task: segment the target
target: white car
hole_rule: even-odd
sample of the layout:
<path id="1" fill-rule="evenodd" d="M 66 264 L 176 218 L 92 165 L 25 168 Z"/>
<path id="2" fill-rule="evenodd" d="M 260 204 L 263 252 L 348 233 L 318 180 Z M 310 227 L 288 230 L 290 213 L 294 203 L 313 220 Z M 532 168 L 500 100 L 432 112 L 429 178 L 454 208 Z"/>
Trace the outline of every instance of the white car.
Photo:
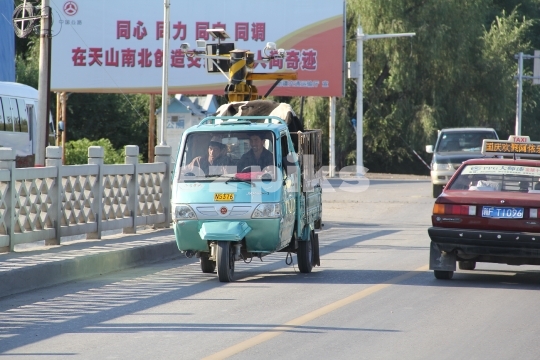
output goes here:
<path id="1" fill-rule="evenodd" d="M 448 128 L 439 131 L 438 137 L 435 146 L 431 145 L 426 145 L 426 152 L 433 153 L 431 165 L 431 180 L 433 188 L 433 197 L 436 198 L 441 194 L 443 188 L 448 182 L 455 172 L 464 161 L 471 159 L 483 157 L 481 152 L 482 144 L 484 139 L 499 139 L 496 131 L 492 128 L 474 128 Z"/>

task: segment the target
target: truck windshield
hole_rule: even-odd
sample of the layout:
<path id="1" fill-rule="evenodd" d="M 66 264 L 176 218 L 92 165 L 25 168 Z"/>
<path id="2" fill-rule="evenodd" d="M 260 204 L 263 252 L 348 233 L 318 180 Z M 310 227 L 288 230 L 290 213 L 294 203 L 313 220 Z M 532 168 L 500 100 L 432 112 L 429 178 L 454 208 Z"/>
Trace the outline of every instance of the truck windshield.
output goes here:
<path id="1" fill-rule="evenodd" d="M 275 138 L 273 132 L 266 130 L 261 131 L 234 131 L 196 132 L 188 135 L 181 156 L 181 162 L 179 166 L 179 181 L 193 180 L 200 181 L 204 179 L 212 181 L 219 177 L 231 181 L 236 181 L 275 179 Z"/>
<path id="2" fill-rule="evenodd" d="M 470 132 L 443 132 L 440 137 L 437 145 L 436 152 L 480 152 L 482 145 L 484 139 L 498 139 L 495 133 L 491 131 L 486 131 L 482 132 L 478 131 Z"/>
<path id="3" fill-rule="evenodd" d="M 540 193 L 540 168 L 536 167 L 526 166 L 490 165 L 466 165 L 459 175 L 450 186 L 449 190 L 489 191 L 507 191 L 531 193 Z"/>

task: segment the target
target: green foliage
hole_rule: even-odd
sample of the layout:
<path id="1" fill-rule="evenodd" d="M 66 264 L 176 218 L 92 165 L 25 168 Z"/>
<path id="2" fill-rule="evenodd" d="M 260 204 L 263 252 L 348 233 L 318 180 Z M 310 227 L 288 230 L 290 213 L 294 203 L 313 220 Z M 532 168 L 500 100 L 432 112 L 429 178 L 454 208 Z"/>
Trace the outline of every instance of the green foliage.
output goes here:
<path id="1" fill-rule="evenodd" d="M 87 138 L 91 140 L 97 140 L 103 138 L 109 139 L 115 148 L 120 148 L 126 145 L 138 145 L 143 156 L 147 156 L 148 142 L 149 95 L 101 94 L 81 94 L 75 93 L 70 95 L 67 104 L 68 113 L 67 118 L 67 134 L 69 139 L 78 139 Z M 160 104 L 157 98 L 156 103 Z"/>
<path id="2" fill-rule="evenodd" d="M 371 171 L 429 173 L 427 169 L 413 155 L 411 148 L 416 149 L 427 161 L 429 156 L 422 151 L 424 145 L 433 143 L 437 129 L 448 127 L 479 126 L 494 126 L 503 136 L 513 125 L 515 114 L 515 83 L 512 78 L 516 71 L 515 53 L 528 49 L 527 35 L 533 24 L 514 10 L 508 13 L 489 0 L 466 2 L 455 0 L 424 2 L 393 0 L 351 0 L 351 11 L 361 15 L 361 23 L 365 34 L 416 32 L 416 37 L 364 41 L 364 162 Z M 355 28 L 359 16 L 355 15 Z"/>
<path id="3" fill-rule="evenodd" d="M 101 139 L 93 141 L 83 138 L 83 139 L 67 142 L 65 152 L 65 165 L 88 164 L 88 148 L 91 146 L 100 146 L 104 148 L 104 164 L 119 164 L 125 162 L 125 149 L 117 150 L 116 151 L 109 139 Z M 142 162 L 142 155 L 139 155 L 139 161 Z"/>
<path id="4" fill-rule="evenodd" d="M 39 68 L 39 38 L 37 42 L 32 40 L 28 41 L 28 45 L 26 53 L 18 53 L 16 56 L 16 82 L 17 82 L 31 86 L 37 89 L 38 88 Z"/>

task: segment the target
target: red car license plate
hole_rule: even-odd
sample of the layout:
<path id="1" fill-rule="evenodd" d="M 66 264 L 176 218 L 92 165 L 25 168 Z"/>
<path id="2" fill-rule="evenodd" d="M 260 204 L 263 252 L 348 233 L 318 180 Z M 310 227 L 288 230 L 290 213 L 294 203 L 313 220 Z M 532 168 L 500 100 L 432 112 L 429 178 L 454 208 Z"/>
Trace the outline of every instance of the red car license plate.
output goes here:
<path id="1" fill-rule="evenodd" d="M 523 218 L 524 208 L 510 207 L 501 207 L 483 206 L 482 211 L 482 217 L 493 218 L 518 219 Z"/>

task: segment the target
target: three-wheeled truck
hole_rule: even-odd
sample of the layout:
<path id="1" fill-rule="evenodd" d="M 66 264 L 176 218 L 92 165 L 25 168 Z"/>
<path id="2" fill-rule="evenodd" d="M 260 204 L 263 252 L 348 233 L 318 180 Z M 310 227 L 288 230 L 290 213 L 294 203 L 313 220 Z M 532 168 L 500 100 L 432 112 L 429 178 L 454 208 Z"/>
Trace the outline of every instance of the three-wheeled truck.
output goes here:
<path id="1" fill-rule="evenodd" d="M 207 117 L 199 125 L 186 130 L 180 148 L 174 177 L 172 201 L 174 228 L 178 248 L 189 256 L 199 256 L 202 273 L 213 273 L 217 267 L 218 278 L 222 282 L 233 281 L 235 261 L 251 262 L 254 257 L 260 258 L 274 252 L 296 253 L 299 271 L 303 273 L 310 273 L 315 265 L 320 265 L 318 237 L 314 230 L 321 228 L 322 204 L 321 171 L 322 163 L 320 130 L 311 130 L 291 133 L 285 121 L 277 116 L 248 116 Z M 259 163 L 253 164 L 256 144 L 261 145 Z"/>
<path id="2" fill-rule="evenodd" d="M 310 273 L 315 265 L 320 265 L 318 235 L 314 232 L 321 227 L 322 200 L 321 173 L 322 164 L 321 130 L 305 131 L 290 105 L 259 99 L 257 88 L 253 84 L 254 80 L 277 80 L 262 98 L 266 98 L 282 79 L 296 80 L 297 76 L 295 72 L 253 73 L 256 63 L 284 57 L 284 49 L 276 50 L 274 42 L 266 45 L 263 59 L 257 61 L 253 52 L 234 48 L 234 43 L 222 43 L 228 36 L 223 29 L 208 29 L 209 34 L 219 43 L 209 44 L 197 40 L 197 49 L 191 49 L 188 43 L 180 45 L 186 56 L 206 58 L 208 72 L 229 72 L 225 93 L 230 103 L 222 106 L 214 116 L 203 119 L 199 125 L 187 129 L 183 134 L 174 174 L 172 201 L 174 228 L 178 248 L 189 256 L 199 256 L 201 269 L 205 273 L 212 273 L 216 270 L 221 283 L 233 281 L 235 261 L 251 262 L 254 257 L 261 257 L 274 252 L 286 252 L 288 264 L 292 259 L 292 253 L 296 253 L 300 273 Z"/>

